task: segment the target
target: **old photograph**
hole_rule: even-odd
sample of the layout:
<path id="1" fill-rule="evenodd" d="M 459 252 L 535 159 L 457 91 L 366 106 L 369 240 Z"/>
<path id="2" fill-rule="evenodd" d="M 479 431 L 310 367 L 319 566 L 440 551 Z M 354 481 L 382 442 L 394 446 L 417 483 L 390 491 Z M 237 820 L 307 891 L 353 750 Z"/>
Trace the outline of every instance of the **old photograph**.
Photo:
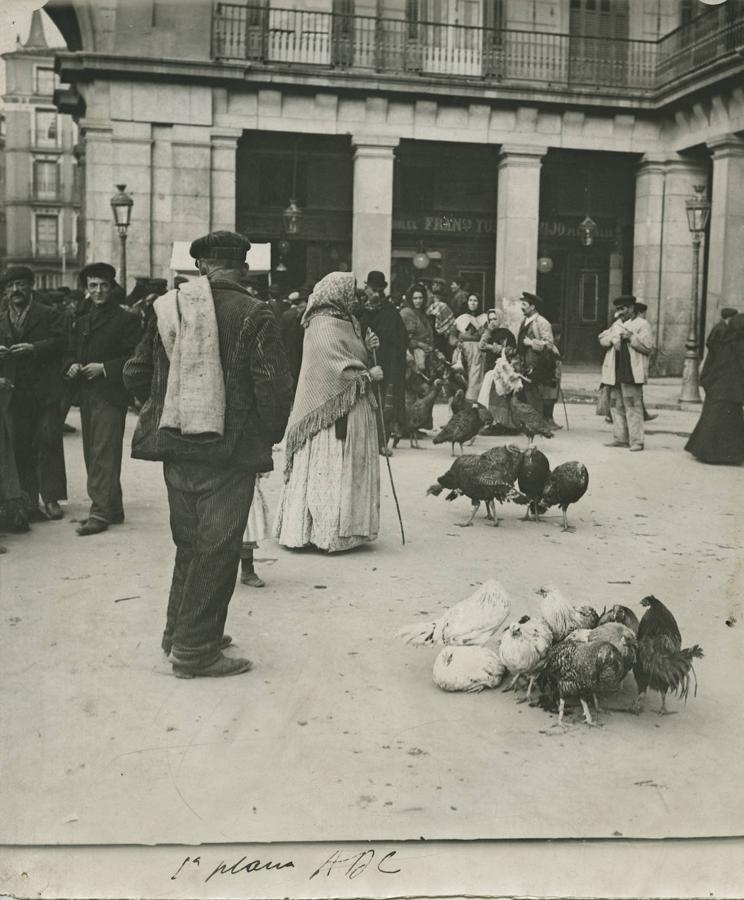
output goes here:
<path id="1" fill-rule="evenodd" d="M 743 0 L 230 0 L 18 0 L 0 13 L 0 845 L 17 848 L 267 844 L 257 868 L 291 866 L 271 844 L 544 840 L 651 841 L 643 855 L 652 868 L 661 839 L 731 838 L 744 834 L 741 682 L 744 675 L 744 4 Z M 0 876 L 0 894 L 65 896 L 59 881 L 24 886 L 11 866 Z M 199 865 L 188 850 L 142 896 L 177 896 L 176 868 Z M 373 887 L 382 896 L 416 892 L 399 882 Z M 384 876 L 397 867 L 381 848 L 373 864 Z"/>

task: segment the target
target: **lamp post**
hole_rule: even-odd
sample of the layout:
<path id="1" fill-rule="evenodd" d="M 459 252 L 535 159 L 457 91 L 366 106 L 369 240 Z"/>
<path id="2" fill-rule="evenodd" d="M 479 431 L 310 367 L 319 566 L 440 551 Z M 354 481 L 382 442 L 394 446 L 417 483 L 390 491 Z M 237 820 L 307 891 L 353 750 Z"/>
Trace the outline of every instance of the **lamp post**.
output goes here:
<path id="1" fill-rule="evenodd" d="M 127 232 L 130 225 L 133 199 L 125 190 L 126 184 L 118 184 L 116 193 L 110 201 L 120 240 L 120 267 L 119 276 L 122 287 L 126 294 L 126 248 Z"/>
<path id="2" fill-rule="evenodd" d="M 693 258 L 692 263 L 691 300 L 692 306 L 682 376 L 680 403 L 692 403 L 697 404 L 702 403 L 699 384 L 698 312 L 699 270 L 699 259 L 701 242 L 706 228 L 710 212 L 710 204 L 705 195 L 705 185 L 694 185 L 696 196 L 685 201 L 688 221 L 688 227 L 692 237 Z"/>

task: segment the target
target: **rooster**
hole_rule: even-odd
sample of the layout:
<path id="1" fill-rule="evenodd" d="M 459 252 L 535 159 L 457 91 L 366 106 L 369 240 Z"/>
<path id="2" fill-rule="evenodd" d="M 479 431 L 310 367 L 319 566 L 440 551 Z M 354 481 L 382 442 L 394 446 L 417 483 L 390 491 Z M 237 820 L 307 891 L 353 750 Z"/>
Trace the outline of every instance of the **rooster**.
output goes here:
<path id="1" fill-rule="evenodd" d="M 596 702 L 596 694 L 619 690 L 624 674 L 624 664 L 621 652 L 608 641 L 584 642 L 565 640 L 552 647 L 541 664 L 537 678 L 538 684 L 552 706 L 558 698 L 558 723 L 562 724 L 566 699 L 578 698 L 581 704 L 586 724 L 594 725 L 587 701 L 591 697 Z"/>
<path id="2" fill-rule="evenodd" d="M 642 699 L 649 688 L 662 694 L 659 715 L 667 714 L 666 703 L 666 694 L 670 691 L 686 701 L 689 691 L 690 674 L 694 677 L 693 658 L 703 658 L 703 649 L 696 644 L 689 648 L 681 649 L 681 635 L 674 616 L 664 604 L 652 595 L 648 595 L 639 602 L 647 608 L 640 622 L 638 633 L 638 654 L 633 673 L 639 691 L 635 706 L 637 714 L 642 710 Z M 697 683 L 695 678 L 695 693 L 697 688 Z"/>
<path id="3" fill-rule="evenodd" d="M 525 699 L 529 701 L 535 678 L 534 672 L 539 663 L 543 660 L 553 642 L 553 635 L 546 622 L 541 618 L 533 619 L 526 615 L 505 629 L 501 639 L 500 652 L 501 660 L 508 671 L 514 676 L 511 683 L 506 690 L 514 689 L 521 676 L 527 676 L 529 680 Z"/>
<path id="4" fill-rule="evenodd" d="M 468 597 L 447 610 L 438 620 L 422 625 L 411 625 L 400 630 L 397 634 L 405 643 L 417 646 L 446 645 L 484 645 L 489 639 L 503 624 L 511 609 L 511 601 L 504 587 L 496 580 L 489 580 Z"/>
<path id="5" fill-rule="evenodd" d="M 491 423 L 492 417 L 486 409 L 471 401 L 463 400 L 463 406 L 457 409 L 449 421 L 433 439 L 434 445 L 449 442 L 452 446 L 452 455 L 455 456 L 454 445 L 459 443 L 461 455 L 463 451 L 463 444 L 471 439 L 475 438 L 482 427 Z"/>
<path id="6" fill-rule="evenodd" d="M 615 605 L 600 616 L 599 623 L 601 625 L 610 622 L 615 622 L 625 624 L 637 636 L 639 627 L 639 621 L 634 612 L 627 607 L 619 605 Z"/>
<path id="7" fill-rule="evenodd" d="M 540 512 L 545 512 L 550 506 L 559 505 L 563 513 L 563 531 L 575 531 L 574 527 L 568 525 L 567 516 L 567 510 L 568 506 L 578 501 L 586 492 L 589 482 L 589 475 L 586 467 L 583 463 L 576 461 L 571 461 L 558 466 L 551 472 L 544 489 L 540 505 Z"/>
<path id="8" fill-rule="evenodd" d="M 515 493 L 513 487 L 521 454 L 518 448 L 510 446 L 493 449 L 479 456 L 466 454 L 456 458 L 447 472 L 438 478 L 438 483 L 430 486 L 426 493 L 438 496 L 445 487 L 450 490 L 446 500 L 453 500 L 462 495 L 469 497 L 473 506 L 472 515 L 466 523 L 456 523 L 464 527 L 471 526 L 482 502 L 486 503 L 487 517 L 497 527 L 500 521 L 495 512 L 494 499 L 502 503 Z"/>
<path id="9" fill-rule="evenodd" d="M 411 448 L 419 449 L 418 438 L 419 429 L 432 428 L 432 413 L 433 407 L 443 382 L 441 379 L 435 379 L 424 395 L 406 403 L 407 425 L 404 433 L 396 433 L 393 440 L 393 448 L 397 447 L 400 437 L 408 437 Z"/>
<path id="10" fill-rule="evenodd" d="M 535 436 L 539 434 L 547 438 L 553 438 L 553 431 L 545 418 L 530 405 L 519 400 L 515 394 L 511 394 L 509 400 L 511 415 L 516 427 L 520 432 L 528 437 L 528 447 L 532 446 Z"/>
<path id="11" fill-rule="evenodd" d="M 499 653 L 487 647 L 479 646 L 455 646 L 444 647 L 436 658 L 433 667 L 433 679 L 436 685 L 446 691 L 480 692 L 484 689 L 495 688 L 501 684 L 506 670 L 500 658 Z"/>
<path id="12" fill-rule="evenodd" d="M 575 607 L 554 585 L 538 589 L 537 594 L 543 598 L 541 602 L 541 614 L 552 631 L 555 641 L 561 641 L 569 634 L 577 629 L 594 629 L 599 623 L 599 615 L 593 607 L 589 606 Z"/>
<path id="13" fill-rule="evenodd" d="M 517 477 L 520 493 L 514 500 L 519 504 L 527 504 L 527 510 L 523 520 L 530 521 L 533 513 L 535 518 L 535 522 L 539 521 L 538 503 L 542 497 L 544 488 L 550 474 L 550 465 L 546 456 L 536 448 L 531 447 L 522 453 Z"/>

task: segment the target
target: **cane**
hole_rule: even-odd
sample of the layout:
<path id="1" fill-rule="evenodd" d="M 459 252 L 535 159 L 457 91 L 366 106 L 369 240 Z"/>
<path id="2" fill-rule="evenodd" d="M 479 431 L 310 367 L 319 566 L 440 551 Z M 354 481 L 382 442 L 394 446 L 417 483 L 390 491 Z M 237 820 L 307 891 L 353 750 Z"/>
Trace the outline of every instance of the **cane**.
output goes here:
<path id="1" fill-rule="evenodd" d="M 564 394 L 560 385 L 558 389 L 560 394 L 563 407 L 566 423 L 566 427 L 567 433 L 570 429 L 565 400 Z"/>
<path id="2" fill-rule="evenodd" d="M 402 543 L 405 546 L 405 536 L 403 523 L 395 486 L 389 457 L 386 452 L 385 458 L 389 475 L 392 492 L 399 521 Z M 385 429 L 384 416 L 384 406 L 381 398 L 381 394 L 379 382 L 375 382 L 379 411 L 381 425 L 384 445 L 387 451 L 387 437 Z M 372 349 L 373 364 L 377 366 L 376 350 Z"/>

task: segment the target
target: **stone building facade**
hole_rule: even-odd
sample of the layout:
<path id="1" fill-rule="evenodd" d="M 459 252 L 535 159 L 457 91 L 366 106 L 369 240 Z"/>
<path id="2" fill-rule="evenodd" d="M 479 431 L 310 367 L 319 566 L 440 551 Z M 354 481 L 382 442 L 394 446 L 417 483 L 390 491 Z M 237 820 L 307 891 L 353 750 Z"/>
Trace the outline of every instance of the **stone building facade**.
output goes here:
<path id="1" fill-rule="evenodd" d="M 54 70 L 54 57 L 59 48 L 49 47 L 44 34 L 41 11 L 33 12 L 29 36 L 23 44 L 18 40 L 15 51 L 3 54 L 6 76 L 6 92 L 4 96 L 3 174 L 2 183 L 3 219 L 0 224 L 3 230 L 0 265 L 22 264 L 30 266 L 36 272 L 36 287 L 46 289 L 75 285 L 78 269 L 80 194 L 80 174 L 74 152 L 77 136 L 77 127 L 70 116 L 60 114 L 54 105 L 53 94 L 58 82 Z"/>
<path id="2" fill-rule="evenodd" d="M 721 305 L 740 305 L 744 227 L 744 8 L 740 0 L 709 8 L 696 0 L 354 0 L 268 0 L 238 3 L 191 0 L 187 7 L 172 0 L 51 0 L 45 6 L 69 44 L 56 63 L 64 87 L 57 94 L 58 108 L 75 114 L 85 140 L 85 213 L 87 258 L 118 258 L 109 202 L 115 183 L 125 182 L 135 201 L 129 237 L 129 272 L 167 277 L 172 244 L 213 228 L 240 228 L 257 240 L 269 240 L 290 281 L 312 281 L 330 269 L 348 266 L 361 279 L 369 269 L 384 269 L 397 290 L 413 277 L 412 258 L 423 251 L 431 262 L 422 275 L 459 276 L 515 319 L 522 290 L 544 292 L 552 320 L 561 327 L 569 361 L 597 360 L 596 333 L 605 326 L 611 296 L 629 290 L 645 302 L 658 342 L 657 372 L 679 373 L 692 311 L 692 252 L 684 201 L 702 184 L 713 204 L 701 271 L 702 331 L 716 319 Z M 293 195 L 304 214 L 297 231 L 288 233 L 282 213 Z M 589 244 L 582 238 L 581 223 L 589 217 L 596 225 Z"/>

